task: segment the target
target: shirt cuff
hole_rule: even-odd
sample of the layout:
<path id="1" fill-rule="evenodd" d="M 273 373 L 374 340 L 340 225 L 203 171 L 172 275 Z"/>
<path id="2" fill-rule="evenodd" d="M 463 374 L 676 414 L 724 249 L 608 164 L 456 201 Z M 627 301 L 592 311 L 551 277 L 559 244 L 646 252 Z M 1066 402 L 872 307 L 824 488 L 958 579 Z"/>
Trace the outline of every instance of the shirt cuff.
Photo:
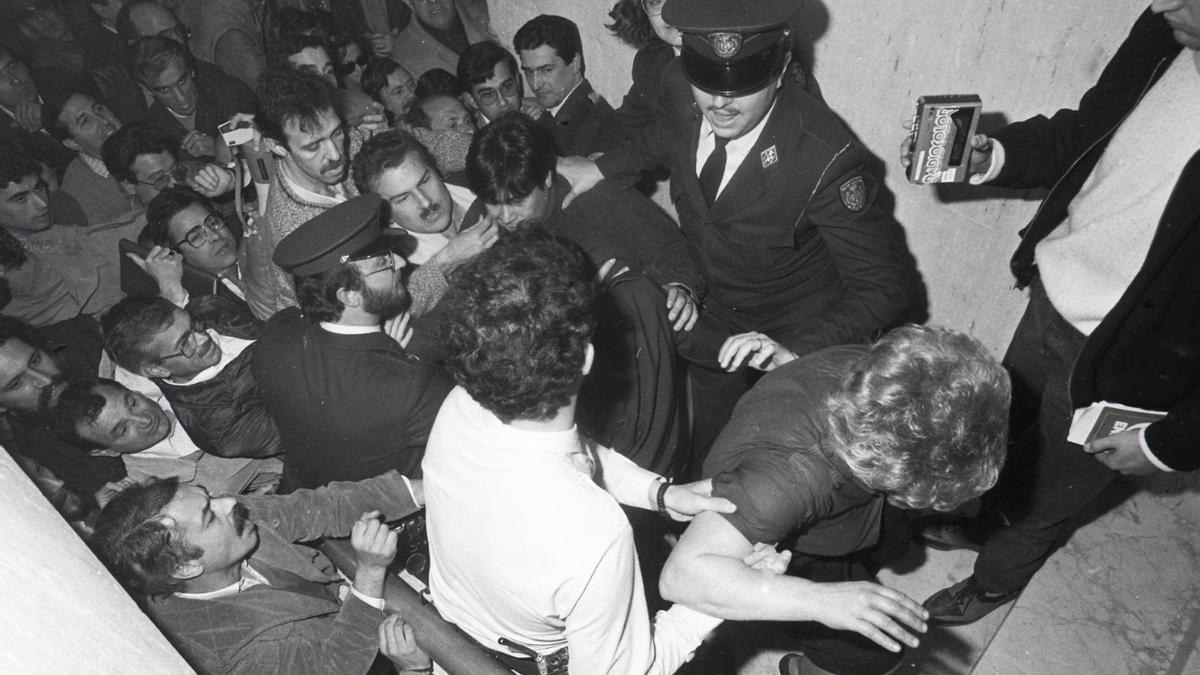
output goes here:
<path id="1" fill-rule="evenodd" d="M 1140 428 L 1138 434 L 1139 446 L 1142 452 L 1149 462 L 1161 471 L 1168 472 L 1174 472 L 1175 470 L 1161 462 L 1155 455 L 1149 446 L 1146 437 L 1146 431 L 1150 425 L 1145 425 Z"/>
<path id="2" fill-rule="evenodd" d="M 381 611 L 385 610 L 385 601 L 381 598 L 373 598 L 362 593 L 351 584 L 349 587 L 351 593 L 365 604 Z"/>
<path id="3" fill-rule="evenodd" d="M 423 504 L 419 503 L 419 502 L 416 496 L 409 478 L 401 473 L 400 477 L 407 489 L 414 504 L 418 507 L 423 507 Z"/>
<path id="4" fill-rule="evenodd" d="M 656 618 L 656 626 L 660 627 L 667 621 L 676 623 L 699 640 L 703 639 L 706 635 L 722 623 L 723 619 L 717 618 L 676 603 L 666 610 L 659 612 Z"/>
<path id="5" fill-rule="evenodd" d="M 969 183 L 973 185 L 983 184 L 989 182 L 997 177 L 1003 168 L 1006 155 L 1003 145 L 997 140 L 991 138 L 992 146 L 992 154 L 991 163 L 987 172 L 981 175 L 974 175 L 969 178 Z"/>

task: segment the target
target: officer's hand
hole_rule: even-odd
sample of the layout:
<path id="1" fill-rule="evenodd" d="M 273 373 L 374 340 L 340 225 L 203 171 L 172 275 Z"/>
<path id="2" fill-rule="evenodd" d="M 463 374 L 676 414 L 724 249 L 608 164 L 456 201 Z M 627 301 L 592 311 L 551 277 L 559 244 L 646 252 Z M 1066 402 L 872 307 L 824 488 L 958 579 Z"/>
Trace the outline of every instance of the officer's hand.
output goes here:
<path id="1" fill-rule="evenodd" d="M 564 157 L 557 160 L 557 172 L 571 184 L 571 192 L 564 198 L 563 208 L 581 194 L 586 192 L 603 180 L 603 176 L 594 161 L 586 158 L 578 157 Z"/>
<path id="2" fill-rule="evenodd" d="M 1146 475 L 1159 470 L 1143 453 L 1140 444 L 1140 425 L 1139 427 L 1116 433 L 1103 438 L 1095 439 L 1085 444 L 1084 450 L 1092 455 L 1095 459 L 1113 470 L 1126 475 Z"/>
<path id="3" fill-rule="evenodd" d="M 811 595 L 814 603 L 814 620 L 832 628 L 858 632 L 893 653 L 901 650 L 898 641 L 915 649 L 920 642 L 910 631 L 925 633 L 928 613 L 919 603 L 900 592 L 879 584 L 867 582 L 843 582 L 839 583 L 812 583 Z"/>
<path id="4" fill-rule="evenodd" d="M 732 372 L 744 363 L 753 368 L 764 371 L 770 371 L 797 358 L 796 354 L 792 352 L 764 334 L 757 332 L 748 332 L 728 337 L 718 352 L 718 361 L 725 370 Z"/>
<path id="5" fill-rule="evenodd" d="M 712 496 L 712 483 L 711 478 L 687 484 L 673 485 L 667 488 L 663 500 L 668 515 L 674 520 L 683 522 L 692 520 L 694 516 L 704 511 L 712 511 L 718 513 L 733 513 L 736 509 L 736 505 L 726 499 Z"/>
<path id="6" fill-rule="evenodd" d="M 664 286 L 667 294 L 668 319 L 672 324 L 672 329 L 676 331 L 691 331 L 699 317 L 699 312 L 694 298 L 690 289 L 682 284 L 676 283 L 671 283 Z"/>

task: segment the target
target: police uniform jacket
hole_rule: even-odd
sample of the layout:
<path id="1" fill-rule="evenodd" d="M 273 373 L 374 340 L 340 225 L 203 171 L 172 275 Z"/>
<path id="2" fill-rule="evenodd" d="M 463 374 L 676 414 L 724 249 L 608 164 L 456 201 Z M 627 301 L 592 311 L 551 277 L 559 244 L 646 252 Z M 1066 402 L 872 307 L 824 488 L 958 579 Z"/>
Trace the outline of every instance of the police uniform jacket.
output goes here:
<path id="1" fill-rule="evenodd" d="M 1178 470 L 1200 469 L 1200 455 L 1194 443 L 1200 432 L 1200 288 L 1200 156 L 1199 152 L 1187 163 L 1161 216 L 1144 263 L 1120 299 L 1086 340 L 1070 377 L 1071 405 L 1077 408 L 1102 400 L 1168 411 L 1167 417 L 1150 425 L 1145 433 L 1148 446 L 1163 463 Z M 1050 191 L 1027 228 L 1011 262 L 1018 286 L 1028 285 L 1037 272 L 1034 258 L 1035 246 L 1064 220 L 1069 205 L 1090 175 L 1116 129 L 1175 58 L 1186 58 L 1165 19 L 1146 10 L 1076 110 L 1061 110 L 1051 117 L 1038 116 L 1006 127 L 994 136 L 1005 148 L 1005 164 L 993 184 L 1023 188 L 1041 187 Z"/>
<path id="2" fill-rule="evenodd" d="M 286 453 L 284 476 L 285 488 L 316 487 L 336 480 L 360 480 L 395 469 L 408 476 L 419 477 L 425 445 L 440 404 L 453 385 L 448 376 L 437 366 L 411 358 L 392 338 L 382 332 L 354 335 L 334 334 L 301 316 L 297 309 L 289 308 L 270 318 L 256 347 L 253 372 L 267 406 L 277 423 Z"/>
<path id="3" fill-rule="evenodd" d="M 864 340 L 894 321 L 907 306 L 913 271 L 898 224 L 876 204 L 877 179 L 866 171 L 867 154 L 824 103 L 794 86 L 783 87 L 757 142 L 710 209 L 706 204 L 698 182 L 695 157 L 701 121 L 697 115 L 685 130 L 673 130 L 660 124 L 596 160 L 606 176 L 667 165 L 671 172 L 671 196 L 680 217 L 681 226 L 709 287 L 708 309 L 739 330 L 763 330 L 795 352 L 806 353 L 826 346 Z"/>

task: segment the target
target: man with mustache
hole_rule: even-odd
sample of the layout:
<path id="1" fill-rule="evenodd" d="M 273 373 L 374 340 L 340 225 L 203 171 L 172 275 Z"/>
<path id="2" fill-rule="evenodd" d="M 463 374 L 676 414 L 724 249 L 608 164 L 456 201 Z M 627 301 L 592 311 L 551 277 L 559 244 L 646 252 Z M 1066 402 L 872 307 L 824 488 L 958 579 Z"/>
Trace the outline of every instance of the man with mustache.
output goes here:
<path id="1" fill-rule="evenodd" d="M 105 166 L 101 153 L 102 144 L 122 126 L 122 122 L 109 107 L 90 92 L 78 89 L 58 92 L 47 96 L 42 108 L 44 127 L 66 148 L 79 154 L 68 164 L 62 178 L 60 189 L 75 199 L 88 217 L 89 225 L 100 227 L 133 219 L 142 209 L 135 196 L 126 192 Z"/>
<path id="2" fill-rule="evenodd" d="M 394 470 L 378 477 L 280 496 L 223 496 L 170 479 L 151 481 L 126 489 L 101 513 L 91 542 L 98 556 L 133 593 L 147 598 L 146 611 L 200 673 L 266 673 L 362 675 L 370 669 L 382 644 L 380 627 L 395 629 L 394 620 L 385 621 L 382 595 L 386 570 L 396 553 L 397 538 L 382 521 L 400 518 L 420 509 L 420 482 L 409 483 Z M 323 554 L 301 543 L 349 535 L 358 565 L 349 589 Z M 429 672 L 429 658 L 417 651 L 394 659 L 400 673 Z"/>
<path id="3" fill-rule="evenodd" d="M 247 301 L 256 316 L 264 320 L 283 308 L 296 305 L 296 295 L 288 274 L 273 264 L 272 257 L 276 247 L 283 238 L 302 224 L 328 209 L 359 194 L 352 181 L 347 180 L 349 161 L 362 144 L 363 138 L 359 131 L 347 125 L 337 112 L 335 88 L 319 75 L 292 69 L 282 69 L 264 74 L 257 90 L 260 106 L 255 120 L 266 146 L 277 161 L 277 169 L 271 180 L 265 216 L 246 232 L 246 285 Z"/>
<path id="4" fill-rule="evenodd" d="M 418 361 L 404 350 L 411 337 L 406 310 L 409 301 L 400 273 L 406 262 L 393 250 L 404 242 L 402 237 L 385 235 L 380 225 L 382 203 L 377 196 L 364 194 L 323 212 L 284 238 L 275 251 L 274 261 L 293 276 L 300 308 L 281 311 L 268 322 L 257 345 L 253 373 L 269 409 L 276 420 L 286 452 L 284 489 L 316 487 L 337 480 L 360 480 L 393 469 L 418 478 L 425 445 L 440 404 L 452 386 L 447 375 L 432 363 Z"/>
<path id="5" fill-rule="evenodd" d="M 0 139 L 23 138 L 29 141 L 36 155 L 35 159 L 51 167 L 59 175 L 72 160 L 73 155 L 44 130 L 41 112 L 42 100 L 38 88 L 26 64 L 15 57 L 7 47 L 0 45 L 0 100 Z"/>
<path id="6" fill-rule="evenodd" d="M 539 15 L 524 24 L 515 34 L 513 45 L 520 59 L 521 69 L 531 92 L 545 111 L 537 120 L 553 132 L 560 154 L 564 156 L 584 156 L 607 150 L 620 141 L 620 129 L 613 109 L 603 97 L 595 91 L 585 77 L 585 65 L 579 28 L 571 21 L 561 16 Z"/>
<path id="7" fill-rule="evenodd" d="M 575 157 L 561 162 L 560 170 L 580 193 L 604 177 L 667 165 L 672 177 L 672 194 L 683 231 L 710 289 L 703 313 L 732 334 L 760 331 L 800 356 L 829 346 L 865 341 L 897 320 L 907 306 L 915 272 L 905 250 L 902 229 L 876 202 L 879 180 L 867 170 L 869 155 L 822 100 L 811 96 L 787 77 L 793 31 L 788 22 L 800 11 L 800 0 L 729 3 L 724 0 L 667 0 L 661 18 L 683 34 L 682 63 L 699 113 L 686 128 L 673 128 L 663 120 L 593 162 Z M 737 359 L 721 362 L 725 370 L 694 368 L 691 373 L 695 403 L 696 467 L 740 396 L 757 377 Z M 709 349 L 716 356 L 719 343 Z"/>

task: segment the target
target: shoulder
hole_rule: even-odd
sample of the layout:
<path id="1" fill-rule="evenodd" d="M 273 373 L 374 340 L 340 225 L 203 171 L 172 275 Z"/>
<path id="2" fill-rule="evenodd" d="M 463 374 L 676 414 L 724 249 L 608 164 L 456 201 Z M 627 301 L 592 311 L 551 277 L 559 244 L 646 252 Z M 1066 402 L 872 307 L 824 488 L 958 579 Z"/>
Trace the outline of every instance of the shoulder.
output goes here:
<path id="1" fill-rule="evenodd" d="M 803 143 L 809 153 L 819 150 L 816 154 L 826 157 L 832 157 L 859 146 L 837 114 L 824 101 L 813 96 L 794 83 L 788 82 L 782 90 L 776 102 L 777 112 L 781 117 L 780 121 L 787 131 L 793 132 L 798 143 Z"/>

